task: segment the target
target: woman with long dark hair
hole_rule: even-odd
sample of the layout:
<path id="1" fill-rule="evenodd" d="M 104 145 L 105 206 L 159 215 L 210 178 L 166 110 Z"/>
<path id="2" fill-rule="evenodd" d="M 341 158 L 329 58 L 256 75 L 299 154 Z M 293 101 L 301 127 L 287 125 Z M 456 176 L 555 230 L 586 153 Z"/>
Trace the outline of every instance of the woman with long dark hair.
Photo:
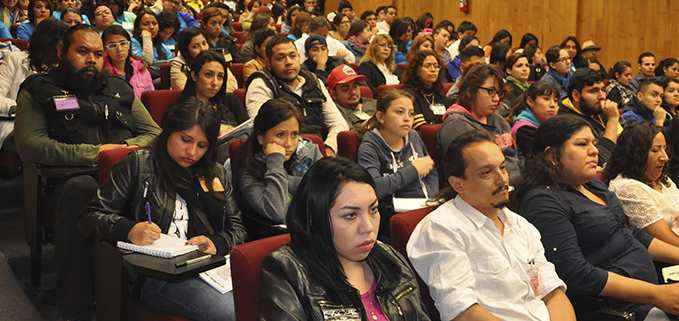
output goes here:
<path id="1" fill-rule="evenodd" d="M 406 56 L 411 47 L 414 31 L 414 26 L 411 21 L 406 18 L 397 18 L 393 22 L 389 31 L 389 36 L 393 39 L 395 48 L 395 53 L 394 62 L 397 64 L 406 64 Z"/>
<path id="2" fill-rule="evenodd" d="M 583 117 L 572 115 L 562 115 L 550 119 L 541 124 L 536 133 L 532 148 L 533 157 L 528 159 L 524 175 L 515 192 L 520 202 L 518 211 L 540 231 L 547 259 L 553 263 L 559 276 L 568 286 L 567 293 L 580 320 L 591 309 L 634 312 L 639 320 L 670 320 L 663 311 L 676 315 L 679 313 L 679 284 L 659 285 L 653 260 L 675 264 L 679 263 L 679 249 L 651 236 L 634 226 L 628 226 L 625 211 L 615 193 L 608 190 L 606 185 L 597 179 L 598 150 L 596 146 L 596 139 L 588 122 Z M 591 300 L 592 296 L 608 297 L 603 300 Z"/>
<path id="3" fill-rule="evenodd" d="M 501 43 L 506 44 L 509 49 L 512 45 L 512 36 L 510 32 L 504 29 L 502 29 L 497 32 L 489 43 L 483 48 L 486 58 L 490 60 L 493 49 L 493 44 L 497 43 Z M 506 50 L 505 53 L 506 55 Z"/>
<path id="4" fill-rule="evenodd" d="M 215 161 L 219 120 L 213 107 L 197 99 L 189 99 L 169 109 L 164 116 L 162 123 L 163 130 L 148 148 L 135 151 L 114 166 L 107 180 L 99 189 L 94 200 L 84 208 L 78 225 L 81 233 L 91 240 L 112 242 L 123 241 L 139 245 L 151 244 L 163 234 L 185 240 L 187 244 L 196 245 L 201 253 L 216 255 L 227 255 L 235 245 L 245 242 L 246 233 L 241 223 L 240 212 L 235 202 L 233 191 L 223 166 Z M 150 306 L 196 320 L 231 319 L 235 318 L 232 291 L 222 294 L 197 277 L 176 283 L 163 281 L 147 277 L 141 291 L 141 300 Z"/>
<path id="5" fill-rule="evenodd" d="M 187 79 L 190 73 L 190 67 L 193 63 L 195 58 L 201 53 L 210 49 L 210 45 L 208 41 L 209 37 L 205 30 L 197 27 L 188 27 L 180 33 L 176 48 L 179 53 L 177 57 L 170 59 L 170 71 L 171 89 L 179 90 L 184 89 Z"/>
<path id="6" fill-rule="evenodd" d="M 423 33 L 424 29 L 433 29 L 434 24 L 433 22 L 433 18 L 432 14 L 428 12 L 423 12 L 425 13 L 421 14 L 419 18 L 415 21 L 413 34 L 416 35 L 420 35 L 418 34 Z M 433 32 L 433 30 L 430 31 Z"/>
<path id="7" fill-rule="evenodd" d="M 571 59 L 571 72 L 573 72 L 578 68 L 583 68 L 588 66 L 586 59 L 582 55 L 581 46 L 577 38 L 573 36 L 569 36 L 564 39 L 560 45 L 560 48 L 566 50 Z"/>
<path id="8" fill-rule="evenodd" d="M 28 20 L 18 26 L 17 31 L 17 38 L 22 39 L 28 41 L 30 38 L 37 25 L 44 20 L 52 16 L 53 8 L 52 2 L 48 0 L 30 0 L 28 8 Z"/>
<path id="9" fill-rule="evenodd" d="M 662 107 L 665 109 L 672 119 L 675 118 L 678 112 L 677 107 L 679 107 L 679 80 L 675 78 L 666 78 L 662 80 L 663 88 L 663 100 Z"/>
<path id="10" fill-rule="evenodd" d="M 150 66 L 153 66 L 156 62 L 160 62 L 172 59 L 173 55 L 167 46 L 163 44 L 163 39 L 160 35 L 158 21 L 155 13 L 147 9 L 139 10 L 139 14 L 135 19 L 134 24 L 132 44 L 132 50 L 135 56 L 139 57 Z M 154 78 L 160 78 L 159 70 Z"/>
<path id="11" fill-rule="evenodd" d="M 509 119 L 512 124 L 512 136 L 516 143 L 517 148 L 520 157 L 526 157 L 530 155 L 532 143 L 537 129 L 543 122 L 557 115 L 559 107 L 559 91 L 555 84 L 543 81 L 539 81 L 534 83 L 525 91 L 518 96 L 509 115 Z"/>
<path id="12" fill-rule="evenodd" d="M 369 24 L 363 20 L 357 20 L 352 22 L 350 26 L 347 39 L 341 42 L 354 54 L 356 62 L 360 61 L 365 54 L 368 49 L 372 35 Z"/>
<path id="13" fill-rule="evenodd" d="M 131 39 L 128 32 L 122 26 L 116 25 L 111 25 L 102 34 L 102 40 L 105 50 L 104 63 L 111 74 L 118 76 L 124 79 L 132 86 L 136 96 L 140 99 L 142 92 L 150 90 L 154 90 L 153 80 L 148 67 L 145 63 L 133 55 L 131 48 Z"/>
<path id="14" fill-rule="evenodd" d="M 676 79 L 679 77 L 679 61 L 674 58 L 667 58 L 659 62 L 655 70 L 655 75 L 661 77 L 671 78 Z"/>
<path id="15" fill-rule="evenodd" d="M 26 14 L 19 4 L 19 0 L 2 0 L 0 3 L 0 21 L 4 24 L 6 29 L 9 30 L 12 24 L 21 23 L 28 18 Z"/>
<path id="16" fill-rule="evenodd" d="M 415 276 L 404 258 L 390 246 L 377 241 L 380 220 L 373 180 L 368 172 L 352 161 L 341 157 L 322 159 L 316 163 L 302 180 L 293 198 L 287 214 L 287 223 L 292 241 L 288 245 L 269 254 L 263 261 L 261 267 L 261 281 L 258 320 L 304 320 L 321 321 L 328 312 L 348 320 L 401 320 L 424 321 L 430 320 L 421 301 Z"/>
<path id="17" fill-rule="evenodd" d="M 243 145 L 234 161 L 234 185 L 248 204 L 262 217 L 276 223 L 283 223 L 291 195 L 295 192 L 302 178 L 313 164 L 323 157 L 316 145 L 308 139 L 299 136 L 301 126 L 304 122 L 302 116 L 293 104 L 281 98 L 270 100 L 263 104 L 254 120 L 253 132 Z"/>
<path id="18" fill-rule="evenodd" d="M 629 102 L 634 97 L 634 93 L 629 86 L 632 78 L 632 71 L 631 64 L 626 61 L 617 61 L 609 71 L 609 77 L 610 79 L 609 84 L 606 88 L 607 99 L 616 102 L 619 106 L 623 106 Z"/>
<path id="19" fill-rule="evenodd" d="M 286 13 L 284 22 L 282 24 L 281 28 L 281 32 L 285 33 L 289 33 L 291 32 L 291 28 L 297 16 L 300 12 L 300 8 L 297 4 L 288 8 Z"/>
<path id="20" fill-rule="evenodd" d="M 441 75 L 443 68 L 442 62 L 439 56 L 433 50 L 424 50 L 412 55 L 406 67 L 404 78 L 405 89 L 414 97 L 414 116 L 413 129 L 418 130 L 423 124 L 442 123 L 442 116 L 446 110 L 453 102 L 443 91 L 442 79 Z"/>

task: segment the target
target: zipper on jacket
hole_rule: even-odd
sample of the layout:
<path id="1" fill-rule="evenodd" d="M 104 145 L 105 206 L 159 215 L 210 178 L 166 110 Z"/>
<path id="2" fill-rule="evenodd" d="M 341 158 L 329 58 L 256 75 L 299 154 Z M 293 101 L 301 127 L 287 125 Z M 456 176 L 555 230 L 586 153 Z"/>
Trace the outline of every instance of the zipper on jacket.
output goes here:
<path id="1" fill-rule="evenodd" d="M 412 286 L 408 286 L 405 290 L 399 293 L 395 298 L 395 300 L 399 300 L 402 296 L 412 291 L 413 289 L 413 287 Z"/>
<path id="2" fill-rule="evenodd" d="M 378 303 L 383 314 L 388 321 L 391 321 L 388 315 L 382 307 L 382 302 L 380 302 L 380 298 L 375 293 L 375 298 Z M 398 309 L 399 315 L 403 315 L 399 307 Z M 398 305 L 397 306 L 398 308 Z"/>

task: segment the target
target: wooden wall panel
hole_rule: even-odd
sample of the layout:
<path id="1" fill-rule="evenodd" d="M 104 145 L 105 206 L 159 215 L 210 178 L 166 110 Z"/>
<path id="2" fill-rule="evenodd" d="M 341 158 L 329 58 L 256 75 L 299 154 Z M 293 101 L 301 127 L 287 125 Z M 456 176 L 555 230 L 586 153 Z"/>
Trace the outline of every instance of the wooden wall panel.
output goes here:
<path id="1" fill-rule="evenodd" d="M 603 49 L 598 55 L 604 66 L 609 67 L 617 61 L 624 60 L 631 62 L 636 73 L 638 55 L 644 51 L 651 51 L 656 55 L 657 61 L 672 56 L 679 59 L 679 38 L 676 34 L 679 26 L 679 0 L 643 0 L 631 1 L 609 0 L 564 0 L 556 1 L 534 0 L 469 0 L 470 11 L 466 13 L 459 12 L 459 0 L 353 0 L 354 9 L 357 14 L 369 9 L 374 10 L 377 6 L 393 4 L 399 8 L 399 16 L 409 16 L 416 20 L 423 12 L 432 12 L 436 23 L 444 19 L 452 21 L 456 27 L 464 20 L 472 21 L 479 29 L 478 36 L 482 44 L 488 43 L 499 29 L 507 29 L 512 33 L 514 41 L 513 45 L 517 47 L 523 34 L 530 32 L 537 36 L 544 51 L 551 45 L 558 44 L 567 36 L 574 35 L 582 42 L 592 40 Z M 326 12 L 335 11 L 340 0 L 326 0 Z"/>

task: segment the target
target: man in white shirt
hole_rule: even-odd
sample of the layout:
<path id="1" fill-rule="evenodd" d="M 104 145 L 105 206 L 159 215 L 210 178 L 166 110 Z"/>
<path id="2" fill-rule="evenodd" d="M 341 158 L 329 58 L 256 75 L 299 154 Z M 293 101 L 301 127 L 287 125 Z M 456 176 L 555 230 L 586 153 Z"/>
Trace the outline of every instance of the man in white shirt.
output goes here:
<path id="1" fill-rule="evenodd" d="M 309 27 L 309 34 L 304 34 L 294 43 L 296 47 L 302 63 L 307 59 L 305 55 L 306 51 L 305 46 L 306 39 L 312 34 L 318 34 L 326 38 L 328 51 L 328 55 L 343 58 L 350 63 L 354 63 L 356 62 L 354 54 L 343 45 L 340 41 L 328 36 L 330 25 L 327 19 L 322 16 L 320 16 L 313 19 L 312 20 Z"/>
<path id="2" fill-rule="evenodd" d="M 546 260 L 538 230 L 522 217 L 506 208 L 509 203 L 508 180 L 504 156 L 489 132 L 482 129 L 468 132 L 455 139 L 448 148 L 444 160 L 444 167 L 450 185 L 457 194 L 455 198 L 445 203 L 422 220 L 415 229 L 407 245 L 408 255 L 415 269 L 428 286 L 442 320 L 575 320 L 574 310 L 565 294 L 566 284 L 559 279 L 552 264 Z"/>
<path id="3" fill-rule="evenodd" d="M 475 25 L 471 22 L 467 21 L 463 21 L 458 27 L 457 33 L 459 38 L 449 46 L 448 49 L 453 59 L 459 54 L 459 45 L 462 38 L 467 35 L 474 35 L 477 33 L 477 29 Z"/>
<path id="4" fill-rule="evenodd" d="M 312 72 L 305 70 L 300 70 L 300 58 L 293 41 L 284 36 L 277 36 L 269 40 L 266 47 L 266 51 L 269 62 L 268 67 L 257 71 L 250 76 L 247 83 L 246 108 L 250 118 L 254 118 L 263 104 L 270 99 L 281 98 L 291 102 L 304 117 L 305 122 L 301 129 L 301 133 L 314 134 L 324 139 L 328 155 L 334 156 L 335 151 L 337 151 L 337 134 L 342 131 L 349 131 L 348 126 L 339 110 L 336 106 L 322 81 Z"/>
<path id="5" fill-rule="evenodd" d="M 386 34 L 389 34 L 390 29 L 391 25 L 397 17 L 397 9 L 394 5 L 390 5 L 386 7 L 385 12 L 384 19 L 381 21 L 377 23 L 377 28 L 381 31 Z"/>

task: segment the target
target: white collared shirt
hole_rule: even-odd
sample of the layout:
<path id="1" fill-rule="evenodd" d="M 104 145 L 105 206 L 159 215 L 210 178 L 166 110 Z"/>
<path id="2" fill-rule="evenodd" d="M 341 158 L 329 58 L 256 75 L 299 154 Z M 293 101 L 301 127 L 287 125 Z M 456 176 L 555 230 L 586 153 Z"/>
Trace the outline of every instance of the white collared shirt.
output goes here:
<path id="1" fill-rule="evenodd" d="M 415 229 L 407 245 L 407 253 L 415 269 L 428 286 L 442 320 L 452 320 L 476 303 L 502 320 L 549 320 L 549 312 L 542 298 L 558 287 L 565 291 L 566 287 L 564 282 L 558 278 L 553 266 L 545 257 L 538 230 L 522 217 L 505 208 L 499 209 L 499 216 L 504 225 L 504 236 L 495 226 L 493 221 L 478 211 L 458 196 L 453 200 L 446 202 L 423 219 Z M 543 292 L 539 295 L 535 295 L 530 283 L 529 260 L 534 260 L 543 284 Z"/>
<path id="2" fill-rule="evenodd" d="M 338 56 L 338 51 L 343 49 L 346 53 L 346 57 L 342 57 L 349 63 L 358 63 L 355 59 L 355 55 L 341 42 L 327 35 L 326 40 L 328 51 L 328 56 Z M 307 60 L 305 48 L 305 44 L 306 40 L 310 35 L 305 33 L 299 39 L 294 42 L 300 57 L 300 63 L 303 63 Z"/>

